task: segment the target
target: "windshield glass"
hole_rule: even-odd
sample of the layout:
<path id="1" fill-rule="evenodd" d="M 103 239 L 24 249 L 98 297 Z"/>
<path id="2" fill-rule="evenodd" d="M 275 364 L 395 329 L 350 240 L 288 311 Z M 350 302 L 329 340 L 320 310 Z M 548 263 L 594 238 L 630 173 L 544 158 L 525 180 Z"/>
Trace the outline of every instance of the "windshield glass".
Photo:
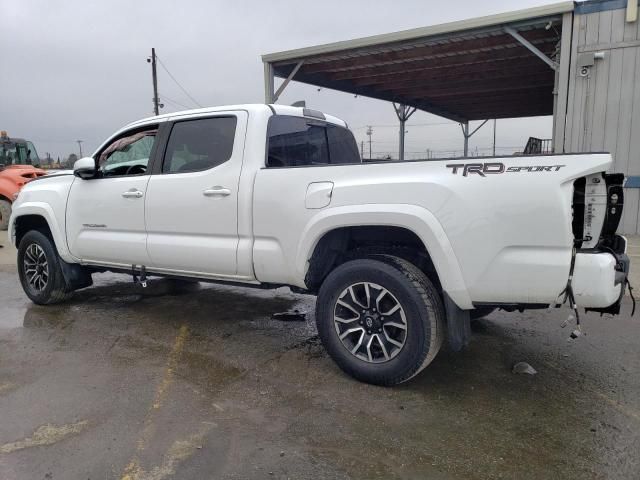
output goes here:
<path id="1" fill-rule="evenodd" d="M 0 145 L 0 164 L 7 166 L 15 164 L 15 161 L 17 157 L 17 151 L 15 143 L 11 142 L 2 142 Z"/>
<path id="2" fill-rule="evenodd" d="M 31 142 L 17 142 L 10 140 L 0 142 L 0 164 L 5 166 L 14 165 L 31 165 L 38 164 L 39 160 L 35 148 Z"/>
<path id="3" fill-rule="evenodd" d="M 31 158 L 33 164 L 39 164 L 40 160 L 35 147 L 33 143 L 31 141 L 27 141 L 26 143 L 27 145 L 27 149 L 30 150 L 30 160 Z"/>

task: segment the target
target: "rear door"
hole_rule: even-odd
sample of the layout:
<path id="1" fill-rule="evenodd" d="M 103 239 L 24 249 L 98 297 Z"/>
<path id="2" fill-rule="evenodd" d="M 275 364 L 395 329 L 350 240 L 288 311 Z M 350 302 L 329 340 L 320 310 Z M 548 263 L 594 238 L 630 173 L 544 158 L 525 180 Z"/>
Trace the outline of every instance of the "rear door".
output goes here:
<path id="1" fill-rule="evenodd" d="M 152 266 L 156 269 L 197 275 L 220 276 L 233 276 L 237 274 L 238 222 L 238 187 L 243 158 L 244 141 L 248 116 L 246 112 L 238 111 L 174 121 L 162 157 L 162 163 L 151 177 L 147 190 L 146 203 L 147 246 Z"/>

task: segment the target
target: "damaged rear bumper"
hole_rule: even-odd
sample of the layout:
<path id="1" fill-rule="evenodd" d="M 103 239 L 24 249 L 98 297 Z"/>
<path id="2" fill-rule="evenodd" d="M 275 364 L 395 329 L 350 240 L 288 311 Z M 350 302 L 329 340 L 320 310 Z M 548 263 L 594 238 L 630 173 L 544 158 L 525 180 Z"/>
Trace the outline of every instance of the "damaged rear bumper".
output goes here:
<path id="1" fill-rule="evenodd" d="M 590 311 L 594 311 L 602 313 L 619 314 L 620 306 L 624 294 L 630 267 L 630 262 L 626 253 L 627 245 L 626 238 L 616 235 L 613 248 L 602 249 L 579 250 L 576 254 L 572 285 L 575 300 L 578 306 Z"/>

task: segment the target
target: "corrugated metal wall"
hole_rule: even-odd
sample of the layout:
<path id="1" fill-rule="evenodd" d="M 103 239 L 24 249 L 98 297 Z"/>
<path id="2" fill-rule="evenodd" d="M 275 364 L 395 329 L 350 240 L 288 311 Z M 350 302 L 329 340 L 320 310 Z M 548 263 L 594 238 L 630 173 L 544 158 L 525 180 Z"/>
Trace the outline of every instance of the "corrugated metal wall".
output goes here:
<path id="1" fill-rule="evenodd" d="M 605 151 L 612 153 L 614 160 L 612 171 L 622 172 L 629 176 L 640 176 L 640 21 L 626 22 L 626 8 L 606 9 L 613 2 L 603 2 L 601 11 L 582 13 L 577 8 L 573 20 L 572 44 L 564 148 L 566 152 Z M 625 208 L 620 230 L 627 234 L 639 233 L 640 188 L 626 188 L 625 193 Z M 595 52 L 604 52 L 604 58 L 594 60 L 586 75 L 581 75 L 580 61 L 589 58 L 582 55 Z M 623 1 L 613 5 L 620 7 Z"/>

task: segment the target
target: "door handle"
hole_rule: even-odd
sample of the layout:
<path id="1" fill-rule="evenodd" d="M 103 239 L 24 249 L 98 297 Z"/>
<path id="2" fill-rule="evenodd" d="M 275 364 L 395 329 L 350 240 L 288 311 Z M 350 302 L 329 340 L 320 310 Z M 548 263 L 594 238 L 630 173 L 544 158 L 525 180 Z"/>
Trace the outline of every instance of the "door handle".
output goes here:
<path id="1" fill-rule="evenodd" d="M 230 189 L 225 188 L 220 186 L 214 186 L 214 187 L 207 189 L 204 190 L 203 193 L 204 196 L 229 196 L 231 193 Z"/>
<path id="2" fill-rule="evenodd" d="M 136 189 L 133 189 L 122 193 L 122 197 L 127 198 L 142 198 L 144 193 Z"/>

